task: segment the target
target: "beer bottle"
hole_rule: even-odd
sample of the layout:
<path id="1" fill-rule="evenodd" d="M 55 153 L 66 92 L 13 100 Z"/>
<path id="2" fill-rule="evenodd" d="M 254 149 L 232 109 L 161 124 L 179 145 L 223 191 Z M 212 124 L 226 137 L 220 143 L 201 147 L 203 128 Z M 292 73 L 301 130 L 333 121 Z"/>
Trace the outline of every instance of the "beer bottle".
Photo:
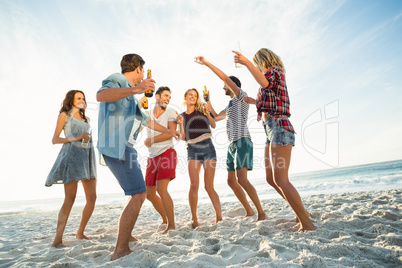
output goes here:
<path id="1" fill-rule="evenodd" d="M 206 102 L 209 101 L 209 91 L 207 91 L 207 89 L 205 85 L 204 86 L 204 95 L 205 93 L 204 99 Z"/>
<path id="2" fill-rule="evenodd" d="M 237 44 L 237 48 L 238 52 L 242 53 L 241 52 L 240 45 L 240 41 L 238 41 Z M 235 67 L 237 68 L 241 68 L 242 65 L 239 63 L 235 63 Z"/>
<path id="3" fill-rule="evenodd" d="M 144 101 L 145 100 L 143 104 L 143 109 L 148 109 L 148 98 L 146 97 L 144 97 Z"/>
<path id="4" fill-rule="evenodd" d="M 152 97 L 153 95 L 153 91 L 151 90 L 149 90 L 145 92 L 145 96 L 148 97 Z M 152 77 L 151 74 L 151 69 L 148 69 L 147 72 L 147 79 L 150 79 Z"/>

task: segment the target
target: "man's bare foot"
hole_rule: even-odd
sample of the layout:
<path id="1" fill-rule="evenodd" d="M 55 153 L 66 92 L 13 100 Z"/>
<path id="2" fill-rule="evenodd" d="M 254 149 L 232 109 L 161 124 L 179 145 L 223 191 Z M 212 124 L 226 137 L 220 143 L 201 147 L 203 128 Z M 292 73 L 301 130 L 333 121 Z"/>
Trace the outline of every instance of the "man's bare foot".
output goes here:
<path id="1" fill-rule="evenodd" d="M 119 252 L 116 252 L 116 251 L 112 254 L 111 261 L 113 261 L 125 256 L 128 255 L 134 251 L 128 249 L 128 250 L 123 251 Z"/>
<path id="2" fill-rule="evenodd" d="M 268 218 L 266 214 L 264 213 L 260 214 L 258 214 L 257 222 L 258 221 L 267 220 Z"/>
<path id="3" fill-rule="evenodd" d="M 76 238 L 81 240 L 82 239 L 89 240 L 92 239 L 88 237 L 82 234 L 83 235 L 78 235 L 77 233 Z"/>
<path id="4" fill-rule="evenodd" d="M 66 246 L 64 243 L 60 242 L 59 243 L 57 242 L 53 242 L 52 247 L 59 248 L 65 248 Z"/>
<path id="5" fill-rule="evenodd" d="M 218 223 L 218 222 L 223 220 L 222 217 L 223 216 L 217 216 L 216 219 L 216 223 Z"/>
<path id="6" fill-rule="evenodd" d="M 167 231 L 174 230 L 175 230 L 175 226 L 174 225 L 172 226 L 168 226 L 162 233 L 162 234 L 166 234 L 169 232 Z"/>
<path id="7" fill-rule="evenodd" d="M 129 242 L 134 242 L 139 240 L 137 239 L 131 235 L 129 239 Z"/>
<path id="8" fill-rule="evenodd" d="M 199 225 L 198 221 L 192 221 L 192 227 L 193 229 L 197 228 L 200 224 Z"/>

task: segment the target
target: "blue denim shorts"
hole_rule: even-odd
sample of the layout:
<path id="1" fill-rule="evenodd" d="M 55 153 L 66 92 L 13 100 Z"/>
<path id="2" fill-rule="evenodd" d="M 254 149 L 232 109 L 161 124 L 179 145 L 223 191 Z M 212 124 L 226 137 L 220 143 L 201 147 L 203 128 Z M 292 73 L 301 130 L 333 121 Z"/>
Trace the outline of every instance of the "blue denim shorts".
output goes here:
<path id="1" fill-rule="evenodd" d="M 266 143 L 267 144 L 273 143 L 275 144 L 279 144 L 283 146 L 290 145 L 288 144 L 295 146 L 295 134 L 285 129 L 278 125 L 276 121 L 271 117 L 270 117 L 263 123 L 267 138 Z"/>
<path id="2" fill-rule="evenodd" d="M 146 190 L 145 182 L 141 170 L 140 166 L 137 160 L 137 151 L 131 146 L 126 146 L 125 152 L 123 158 L 123 159 L 112 158 L 105 155 L 103 155 L 105 162 L 119 183 L 121 187 L 124 191 L 125 195 L 134 195 L 140 193 L 147 191 Z"/>
<path id="3" fill-rule="evenodd" d="M 196 160 L 201 162 L 202 164 L 205 160 L 209 159 L 213 159 L 216 160 L 216 152 L 213 144 L 211 139 L 209 139 L 193 144 L 188 144 L 187 151 L 188 156 L 188 160 Z"/>

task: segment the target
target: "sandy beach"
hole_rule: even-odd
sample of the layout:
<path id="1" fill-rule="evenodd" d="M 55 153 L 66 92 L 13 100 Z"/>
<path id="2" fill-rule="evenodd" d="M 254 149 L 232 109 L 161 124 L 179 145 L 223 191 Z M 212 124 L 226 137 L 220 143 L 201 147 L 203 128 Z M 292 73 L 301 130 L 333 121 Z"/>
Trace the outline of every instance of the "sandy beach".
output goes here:
<path id="1" fill-rule="evenodd" d="M 160 217 L 146 200 L 133 233 L 139 241 L 130 243 L 133 253 L 114 262 L 109 261 L 115 244 L 118 220 L 123 204 L 96 207 L 94 214 L 87 227 L 86 234 L 93 238 L 89 240 L 75 240 L 75 234 L 79 223 L 81 208 L 73 208 L 64 236 L 67 247 L 62 249 L 50 248 L 56 225 L 57 211 L 41 211 L 0 215 L 0 267 L 7 267 L 402 267 L 402 190 L 378 191 L 309 196 L 303 198 L 305 205 L 318 229 L 312 232 L 297 232 L 298 226 L 294 220 L 295 216 L 283 199 L 262 200 L 262 204 L 269 217 L 267 221 L 255 222 L 255 217 L 243 218 L 243 210 L 239 202 L 222 203 L 224 220 L 216 225 L 213 221 L 214 214 L 209 203 L 199 205 L 200 227 L 194 230 L 190 226 L 190 215 L 188 205 L 180 204 L 175 206 L 177 229 L 165 235 L 160 234 Z"/>

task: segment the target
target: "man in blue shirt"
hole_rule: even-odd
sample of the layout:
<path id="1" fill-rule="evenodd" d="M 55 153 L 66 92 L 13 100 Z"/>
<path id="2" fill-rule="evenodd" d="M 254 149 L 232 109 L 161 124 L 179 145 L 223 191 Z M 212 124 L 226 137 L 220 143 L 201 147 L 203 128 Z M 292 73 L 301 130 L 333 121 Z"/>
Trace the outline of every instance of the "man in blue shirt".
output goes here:
<path id="1" fill-rule="evenodd" d="M 111 75 L 102 81 L 102 85 L 97 94 L 97 101 L 101 102 L 99 110 L 98 133 L 98 147 L 100 154 L 100 160 L 102 165 L 107 165 L 118 181 L 120 185 L 126 194 L 131 196 L 124 209 L 120 217 L 117 240 L 115 249 L 112 255 L 112 261 L 131 253 L 128 242 L 137 240 L 131 234 L 133 229 L 142 205 L 146 197 L 146 188 L 143 176 L 137 158 L 137 153 L 133 146 L 140 130 L 141 125 L 145 126 L 153 130 L 169 134 L 178 140 L 179 132 L 168 129 L 153 121 L 141 111 L 138 100 L 133 96 L 136 94 L 142 94 L 148 90 L 155 90 L 155 81 L 152 79 L 144 79 L 144 67 L 145 62 L 142 57 L 136 54 L 126 54 L 121 61 L 121 73 L 116 73 Z"/>

